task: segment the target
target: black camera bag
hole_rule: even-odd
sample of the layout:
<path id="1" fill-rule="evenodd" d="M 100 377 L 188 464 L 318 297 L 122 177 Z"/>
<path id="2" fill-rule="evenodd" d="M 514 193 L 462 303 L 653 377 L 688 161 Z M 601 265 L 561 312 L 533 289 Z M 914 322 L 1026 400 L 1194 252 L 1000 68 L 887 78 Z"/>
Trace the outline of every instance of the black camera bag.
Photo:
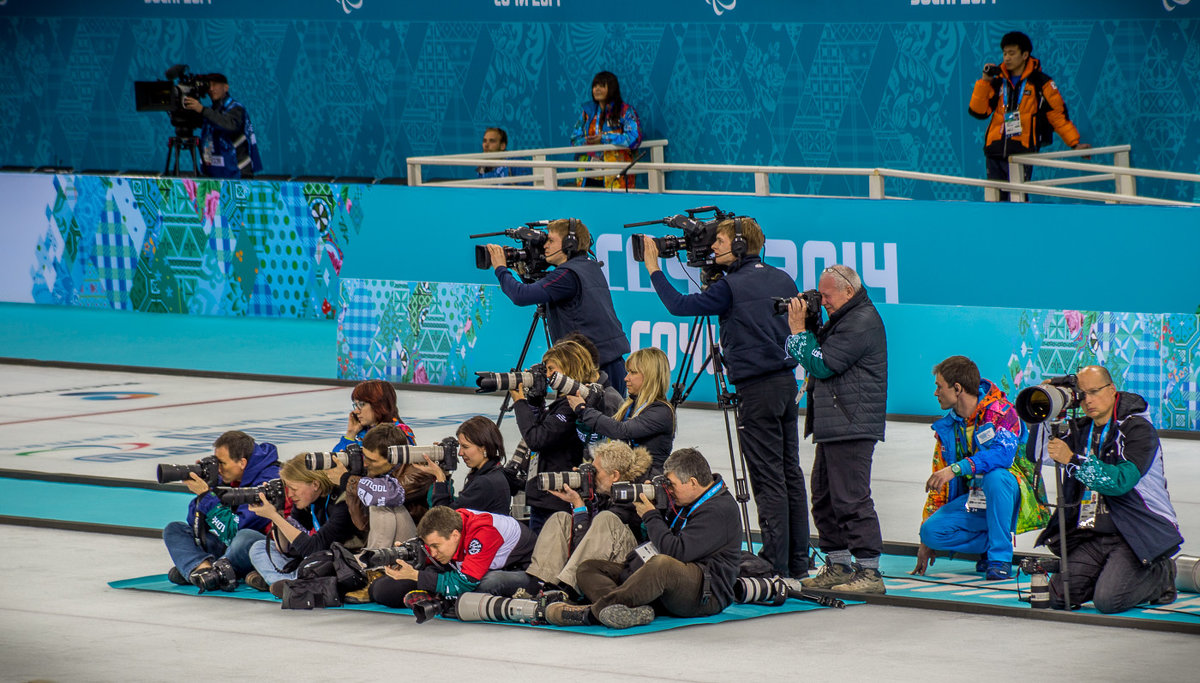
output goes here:
<path id="1" fill-rule="evenodd" d="M 300 578 L 286 582 L 282 597 L 282 609 L 301 609 L 310 610 L 316 608 L 340 607 L 343 603 L 337 589 L 337 583 L 335 578 L 331 576 L 326 577 Z"/>

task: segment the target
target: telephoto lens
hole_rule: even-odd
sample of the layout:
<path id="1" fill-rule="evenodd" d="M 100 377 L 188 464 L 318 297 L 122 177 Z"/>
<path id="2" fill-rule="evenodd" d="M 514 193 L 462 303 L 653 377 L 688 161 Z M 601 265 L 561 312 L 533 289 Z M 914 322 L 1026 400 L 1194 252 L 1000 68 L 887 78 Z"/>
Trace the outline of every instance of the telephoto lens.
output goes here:
<path id="1" fill-rule="evenodd" d="M 459 620 L 469 622 L 485 621 L 492 622 L 511 622 L 531 624 L 544 624 L 544 606 L 537 600 L 501 597 L 479 592 L 468 592 L 459 596 L 456 605 L 456 612 Z"/>
<path id="2" fill-rule="evenodd" d="M 765 578 L 759 577 L 739 577 L 734 586 L 734 597 L 737 602 L 743 604 L 756 604 L 776 606 L 784 604 L 788 597 L 788 586 L 778 577 Z"/>

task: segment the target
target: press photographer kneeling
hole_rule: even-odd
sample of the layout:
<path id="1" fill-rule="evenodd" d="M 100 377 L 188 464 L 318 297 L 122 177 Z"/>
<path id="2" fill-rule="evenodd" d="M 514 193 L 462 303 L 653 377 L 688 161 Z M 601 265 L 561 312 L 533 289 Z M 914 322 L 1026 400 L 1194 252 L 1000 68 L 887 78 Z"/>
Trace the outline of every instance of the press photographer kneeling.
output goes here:
<path id="1" fill-rule="evenodd" d="M 1109 372 L 1099 365 L 1081 369 L 1068 390 L 1080 404 L 1086 416 L 1066 421 L 1066 434 L 1048 441 L 1046 453 L 1065 468 L 1066 539 L 1071 609 L 1090 600 L 1101 613 L 1118 613 L 1143 603 L 1168 604 L 1176 599 L 1174 555 L 1183 542 L 1167 488 L 1160 440 L 1147 411 L 1147 401 L 1137 394 L 1117 391 Z M 1058 510 L 1036 542 L 1058 554 L 1060 549 Z M 1055 572 L 1050 581 L 1050 603 L 1056 609 L 1066 608 L 1061 574 Z M 1027 422 L 1037 421 L 1029 414 L 1028 388 L 1018 396 L 1017 408 Z M 1055 419 L 1060 411 L 1053 409 L 1041 419 Z"/>
<path id="2" fill-rule="evenodd" d="M 271 443 L 256 444 L 253 438 L 240 431 L 228 431 L 214 442 L 214 454 L 201 460 L 194 466 L 159 465 L 158 482 L 182 481 L 196 497 L 189 503 L 188 522 L 171 522 L 163 530 L 163 539 L 174 564 L 167 577 L 178 585 L 196 585 L 202 592 L 219 588 L 230 592 L 236 588 L 238 581 L 253 569 L 249 556 L 250 545 L 264 539 L 268 521 L 252 513 L 247 505 L 232 507 L 223 504 L 213 489 L 219 480 L 231 486 L 257 486 L 278 476 L 279 468 L 277 448 Z"/>
<path id="3" fill-rule="evenodd" d="M 557 625 L 579 625 L 598 622 L 615 629 L 647 624 L 655 618 L 655 605 L 674 617 L 700 617 L 719 613 L 734 600 L 734 585 L 738 575 L 743 533 L 738 506 L 720 476 L 712 473 L 708 462 L 696 449 L 688 448 L 675 451 L 665 463 L 665 473 L 678 508 L 662 512 L 644 495 L 634 504 L 653 546 L 642 545 L 631 554 L 643 563 L 589 560 L 581 564 L 577 574 L 578 585 L 593 604 L 577 606 L 558 602 L 547 607 L 546 620 Z"/>

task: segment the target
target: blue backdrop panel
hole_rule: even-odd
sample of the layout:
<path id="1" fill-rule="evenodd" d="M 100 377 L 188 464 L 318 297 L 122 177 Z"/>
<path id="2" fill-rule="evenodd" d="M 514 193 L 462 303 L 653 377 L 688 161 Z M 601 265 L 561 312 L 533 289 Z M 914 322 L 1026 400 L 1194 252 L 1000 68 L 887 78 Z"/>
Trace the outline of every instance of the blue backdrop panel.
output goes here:
<path id="1" fill-rule="evenodd" d="M 1197 332 L 1198 316 L 1058 310 L 878 304 L 889 335 L 889 413 L 932 415 L 939 412 L 932 394 L 932 366 L 950 355 L 963 354 L 975 360 L 984 374 L 1012 396 L 1022 388 L 1090 364 L 1102 364 L 1110 370 L 1120 388 L 1144 395 L 1157 425 L 1168 429 L 1199 430 L 1200 336 Z M 512 306 L 495 285 L 348 279 L 343 279 L 338 328 L 339 377 L 351 379 L 379 378 L 397 381 L 473 387 L 475 371 L 508 371 L 516 363 L 533 311 Z M 653 294 L 615 292 L 614 304 L 635 349 L 654 345 L 666 351 L 674 373 L 681 361 L 694 320 L 670 317 Z M 716 400 L 710 369 L 700 367 L 704 354 L 700 352 L 685 376 L 687 382 L 703 371 L 691 398 L 700 401 Z M 539 328 L 525 366 L 538 362 L 545 345 Z"/>
<path id="2" fill-rule="evenodd" d="M 405 156 L 476 151 L 485 126 L 504 126 L 512 149 L 565 145 L 595 72 L 605 68 L 619 75 L 624 98 L 638 110 L 647 138 L 669 138 L 668 158 L 676 161 L 828 166 L 879 166 L 983 177 L 983 123 L 967 116 L 967 101 L 982 64 L 999 60 L 999 38 L 1009 30 L 1023 30 L 1063 94 L 1086 142 L 1133 144 L 1137 166 L 1192 172 L 1200 166 L 1200 92 L 1193 86 L 1200 67 L 1200 5 L 1182 0 L 858 0 L 852 3 L 781 0 L 614 0 L 603 5 L 566 0 L 450 0 L 442 2 L 396 2 L 385 0 L 215 0 L 181 3 L 138 0 L 9 0 L 0 11 L 0 105 L 9 114 L 0 135 L 3 163 L 110 169 L 159 169 L 171 129 L 164 114 L 134 112 L 133 81 L 159 79 L 170 64 L 187 63 L 198 73 L 225 72 L 256 126 L 267 172 L 403 176 Z M 800 193 L 865 194 L 861 179 L 796 177 L 776 181 L 776 189 Z M 981 198 L 977 189 L 899 181 L 892 193 L 940 199 Z M 751 179 L 691 174 L 670 179 L 675 187 L 751 188 Z M 1145 179 L 1139 185 L 1145 193 L 1183 199 L 1200 198 L 1194 185 Z"/>

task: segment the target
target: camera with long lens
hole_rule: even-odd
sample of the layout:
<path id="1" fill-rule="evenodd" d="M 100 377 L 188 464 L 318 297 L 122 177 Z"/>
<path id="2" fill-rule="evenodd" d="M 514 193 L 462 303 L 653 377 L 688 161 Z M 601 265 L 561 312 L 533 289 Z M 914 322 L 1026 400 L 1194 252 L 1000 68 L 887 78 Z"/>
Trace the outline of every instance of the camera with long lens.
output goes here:
<path id="1" fill-rule="evenodd" d="M 1019 562 L 1019 569 L 1030 577 L 1029 600 L 1031 608 L 1038 609 L 1047 609 L 1051 606 L 1050 597 L 1049 575 L 1060 572 L 1061 562 L 1059 558 L 1051 557 L 1025 556 Z"/>
<path id="2" fill-rule="evenodd" d="M 277 509 L 282 509 L 286 499 L 283 482 L 279 479 L 272 479 L 257 486 L 251 487 L 232 488 L 222 491 L 219 495 L 221 503 L 231 508 L 236 508 L 242 505 L 256 505 L 260 503 L 259 494 L 263 494 L 269 503 Z"/>
<path id="3" fill-rule="evenodd" d="M 796 295 L 806 303 L 805 329 L 810 332 L 815 333 L 820 327 L 822 323 L 821 304 L 821 297 L 819 292 L 813 288 Z M 778 297 L 773 297 L 773 311 L 775 315 L 787 315 L 792 298 Z"/>
<path id="4" fill-rule="evenodd" d="M 544 247 L 549 235 L 544 230 L 538 229 L 547 226 L 549 221 L 527 222 L 523 227 L 495 232 L 470 235 L 470 239 L 498 236 L 504 236 L 518 240 L 521 244 L 520 248 L 503 247 L 506 266 L 513 270 L 527 283 L 535 282 L 545 276 L 550 264 L 546 260 Z M 492 268 L 490 253 L 485 245 L 475 245 L 475 262 L 478 269 L 487 270 Z"/>
<path id="5" fill-rule="evenodd" d="M 557 372 L 553 372 L 548 379 L 548 386 L 562 395 L 574 395 L 582 398 L 589 407 L 602 408 L 604 399 L 604 386 L 598 383 L 584 383 Z"/>
<path id="6" fill-rule="evenodd" d="M 134 81 L 135 111 L 160 111 L 168 113 L 177 136 L 190 137 L 203 122 L 202 114 L 185 108 L 182 101 L 185 96 L 198 100 L 209 93 L 211 85 L 210 76 L 203 74 L 199 75 L 188 72 L 188 66 L 183 64 L 175 64 L 165 71 L 165 81 Z"/>
<path id="7" fill-rule="evenodd" d="M 395 445 L 388 448 L 385 456 L 393 465 L 414 464 L 424 464 L 427 458 L 440 466 L 442 470 L 448 473 L 454 472 L 457 468 L 459 443 L 455 437 L 447 437 L 435 445 L 423 446 Z"/>
<path id="8" fill-rule="evenodd" d="M 239 586 L 236 571 L 227 557 L 215 559 L 208 567 L 195 569 L 188 578 L 191 583 L 198 588 L 200 593 L 218 589 L 228 592 L 234 591 Z"/>
<path id="9" fill-rule="evenodd" d="M 333 469 L 339 461 L 352 476 L 367 476 L 367 471 L 361 446 L 356 443 L 349 443 L 344 451 L 334 452 L 311 452 L 305 454 L 305 464 L 308 469 L 313 471 Z"/>
<path id="10" fill-rule="evenodd" d="M 525 372 L 475 372 L 477 388 L 475 393 L 490 393 L 498 391 L 509 391 L 521 387 L 527 399 L 535 399 L 545 397 L 547 390 L 548 380 L 544 364 L 539 363 L 532 366 Z"/>
<path id="11" fill-rule="evenodd" d="M 537 483 L 538 489 L 542 491 L 556 491 L 565 488 L 575 489 L 583 499 L 589 498 L 594 490 L 596 469 L 591 463 L 583 463 L 575 471 L 539 473 Z"/>
<path id="12" fill-rule="evenodd" d="M 385 548 L 364 550 L 359 557 L 360 561 L 368 568 L 378 568 L 390 566 L 399 561 L 403 561 L 419 571 L 430 565 L 430 559 L 425 549 L 424 544 L 419 538 L 412 538 L 397 546 Z"/>
<path id="13" fill-rule="evenodd" d="M 423 590 L 413 590 L 406 594 L 403 601 L 405 606 L 413 611 L 417 623 L 420 624 L 440 615 L 452 616 L 454 601 L 445 599 Z"/>
<path id="14" fill-rule="evenodd" d="M 524 491 L 526 486 L 531 456 L 531 451 L 522 439 L 503 468 L 503 472 L 509 483 L 511 496 Z"/>
<path id="15" fill-rule="evenodd" d="M 1067 411 L 1080 407 L 1084 394 L 1079 390 L 1076 375 L 1070 374 L 1051 378 L 1048 384 L 1041 384 L 1025 388 L 1018 395 L 1014 403 L 1018 416 L 1028 424 L 1038 424 L 1049 421 L 1058 422 L 1065 419 Z"/>
<path id="16" fill-rule="evenodd" d="M 212 488 L 216 487 L 219 482 L 219 462 L 215 455 L 202 458 L 195 465 L 173 465 L 161 464 L 157 466 L 157 482 L 163 484 L 178 481 L 189 481 L 193 472 Z"/>
<path id="17" fill-rule="evenodd" d="M 459 596 L 455 605 L 455 611 L 459 620 L 467 622 L 512 622 L 539 625 L 548 623 L 545 617 L 547 605 L 564 600 L 566 596 L 560 591 L 545 591 L 536 599 L 507 598 L 479 592 L 468 592 Z"/>
<path id="18" fill-rule="evenodd" d="M 812 594 L 805 591 L 797 579 L 784 579 L 778 576 L 772 577 L 739 577 L 734 585 L 734 598 L 737 603 L 777 606 L 782 605 L 789 598 L 812 602 L 823 606 L 844 609 L 846 605 L 844 601 L 833 596 Z"/>
<path id="19" fill-rule="evenodd" d="M 656 509 L 663 511 L 669 509 L 672 501 L 669 493 L 668 480 L 664 475 L 656 475 L 649 483 L 627 482 L 616 482 L 611 485 L 610 496 L 615 503 L 632 503 L 638 500 L 643 494 L 654 504 Z"/>

